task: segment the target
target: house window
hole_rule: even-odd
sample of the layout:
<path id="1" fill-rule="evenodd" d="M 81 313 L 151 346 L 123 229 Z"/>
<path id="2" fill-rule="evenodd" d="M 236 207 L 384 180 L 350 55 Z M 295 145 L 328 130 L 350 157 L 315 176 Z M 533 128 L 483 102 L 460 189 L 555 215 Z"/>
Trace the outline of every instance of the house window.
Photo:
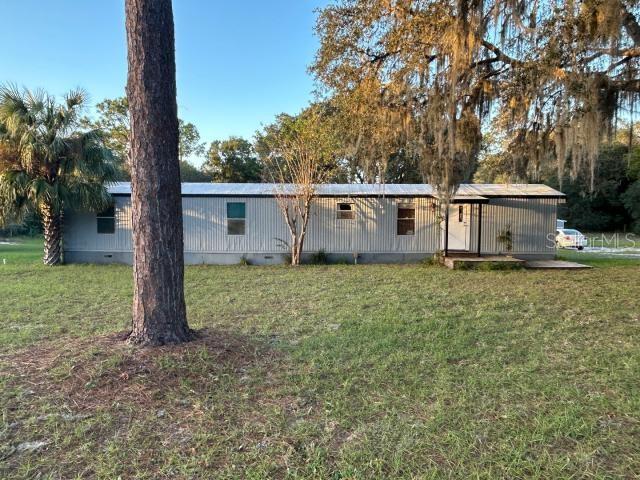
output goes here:
<path id="1" fill-rule="evenodd" d="M 460 223 L 464 221 L 464 209 L 463 205 L 460 205 L 458 209 L 458 220 Z"/>
<path id="2" fill-rule="evenodd" d="M 107 209 L 97 214 L 97 234 L 115 234 L 115 208 L 116 207 L 112 206 Z"/>
<path id="3" fill-rule="evenodd" d="M 355 211 L 353 203 L 337 203 L 337 219 L 355 219 Z"/>
<path id="4" fill-rule="evenodd" d="M 245 235 L 245 202 L 230 202 L 226 204 L 227 206 L 227 235 Z"/>
<path id="5" fill-rule="evenodd" d="M 402 204 L 398 206 L 397 215 L 397 235 L 415 235 L 415 205 L 411 204 Z"/>

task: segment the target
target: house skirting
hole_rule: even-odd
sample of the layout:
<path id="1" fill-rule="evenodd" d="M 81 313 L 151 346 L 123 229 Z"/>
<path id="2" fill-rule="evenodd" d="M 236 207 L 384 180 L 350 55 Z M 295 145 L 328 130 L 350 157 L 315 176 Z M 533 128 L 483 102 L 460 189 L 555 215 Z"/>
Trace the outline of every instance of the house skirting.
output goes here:
<path id="1" fill-rule="evenodd" d="M 185 252 L 184 258 L 187 265 L 209 264 L 214 265 L 226 265 L 241 264 L 244 260 L 253 265 L 266 265 L 287 263 L 288 255 L 282 252 L 272 253 L 209 253 Z M 64 262 L 69 263 L 112 264 L 122 264 L 131 265 L 133 261 L 133 252 L 85 251 L 64 251 Z M 362 264 L 403 264 L 418 263 L 433 256 L 433 252 L 414 253 L 386 252 L 376 252 L 374 253 L 358 253 L 357 258 L 357 263 Z M 354 254 L 350 253 L 330 253 L 326 254 L 329 263 L 355 263 Z M 523 254 L 513 254 L 514 257 L 526 260 L 536 260 L 553 259 L 555 255 L 551 253 L 527 253 Z M 303 262 L 309 262 L 315 252 L 304 252 L 303 256 Z"/>

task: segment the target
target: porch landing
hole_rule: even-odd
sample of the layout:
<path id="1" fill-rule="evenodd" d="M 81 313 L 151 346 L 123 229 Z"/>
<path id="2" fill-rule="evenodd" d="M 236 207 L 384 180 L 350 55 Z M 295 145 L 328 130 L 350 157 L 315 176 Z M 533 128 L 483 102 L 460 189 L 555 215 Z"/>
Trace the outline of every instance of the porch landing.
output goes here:
<path id="1" fill-rule="evenodd" d="M 491 255 L 479 257 L 467 254 L 453 254 L 446 257 L 442 258 L 442 263 L 447 267 L 451 269 L 470 269 L 483 268 L 499 270 L 503 269 L 507 270 L 520 268 L 535 269 L 568 270 L 591 269 L 591 266 L 569 261 L 559 260 L 525 260 L 507 256 Z"/>
<path id="2" fill-rule="evenodd" d="M 512 257 L 495 255 L 494 257 L 490 255 L 481 257 L 461 254 L 459 255 L 454 254 L 443 258 L 442 261 L 445 266 L 451 269 L 472 269 L 484 266 L 490 269 L 513 269 L 525 267 L 526 261 Z"/>
<path id="3" fill-rule="evenodd" d="M 531 260 L 526 262 L 525 267 L 529 269 L 557 269 L 570 270 L 587 269 L 591 269 L 592 266 L 582 264 L 574 262 L 561 260 Z"/>

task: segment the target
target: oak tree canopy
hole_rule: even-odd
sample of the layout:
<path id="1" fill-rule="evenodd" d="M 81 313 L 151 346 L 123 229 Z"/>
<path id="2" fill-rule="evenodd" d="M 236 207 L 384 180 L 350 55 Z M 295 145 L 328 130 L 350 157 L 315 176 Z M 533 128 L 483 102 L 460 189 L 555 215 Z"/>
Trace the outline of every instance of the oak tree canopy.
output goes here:
<path id="1" fill-rule="evenodd" d="M 493 129 L 509 152 L 514 173 L 535 179 L 542 166 L 554 163 L 561 179 L 567 169 L 572 177 L 585 168 L 593 182 L 599 146 L 614 133 L 619 118 L 631 124 L 640 85 L 637 60 L 640 55 L 640 30 L 637 0 L 587 0 L 583 1 L 521 0 L 338 0 L 320 11 L 316 28 L 321 44 L 312 68 L 326 95 L 341 111 L 349 128 L 349 142 L 363 170 L 377 172 L 386 166 L 378 164 L 399 148 L 418 153 L 429 180 L 439 186 L 444 196 L 452 193 L 460 182 L 467 180 L 476 162 L 484 130 Z"/>

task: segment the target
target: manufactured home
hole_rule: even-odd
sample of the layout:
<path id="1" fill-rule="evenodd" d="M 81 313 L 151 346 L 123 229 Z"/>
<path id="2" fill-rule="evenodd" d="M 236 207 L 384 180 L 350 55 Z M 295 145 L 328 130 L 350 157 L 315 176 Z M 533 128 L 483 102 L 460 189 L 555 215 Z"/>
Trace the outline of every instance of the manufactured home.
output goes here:
<path id="1" fill-rule="evenodd" d="M 353 261 L 360 263 L 417 262 L 439 251 L 483 255 L 509 255 L 525 259 L 547 259 L 555 256 L 554 238 L 558 204 L 564 201 L 563 194 L 545 185 L 517 184 L 469 184 L 461 186 L 446 212 L 442 212 L 435 190 L 428 184 L 329 184 L 318 186 L 304 247 L 306 257 L 323 250 L 330 259 Z M 254 264 L 282 263 L 287 257 L 288 229 L 278 206 L 277 195 L 294 187 L 290 185 L 254 184 L 183 183 L 182 188 L 185 263 L 190 264 L 235 264 L 245 259 Z M 66 262 L 99 263 L 132 263 L 131 188 L 130 183 L 117 183 L 108 188 L 114 200 L 113 207 L 100 213 L 70 212 L 65 213 L 64 253 Z"/>

